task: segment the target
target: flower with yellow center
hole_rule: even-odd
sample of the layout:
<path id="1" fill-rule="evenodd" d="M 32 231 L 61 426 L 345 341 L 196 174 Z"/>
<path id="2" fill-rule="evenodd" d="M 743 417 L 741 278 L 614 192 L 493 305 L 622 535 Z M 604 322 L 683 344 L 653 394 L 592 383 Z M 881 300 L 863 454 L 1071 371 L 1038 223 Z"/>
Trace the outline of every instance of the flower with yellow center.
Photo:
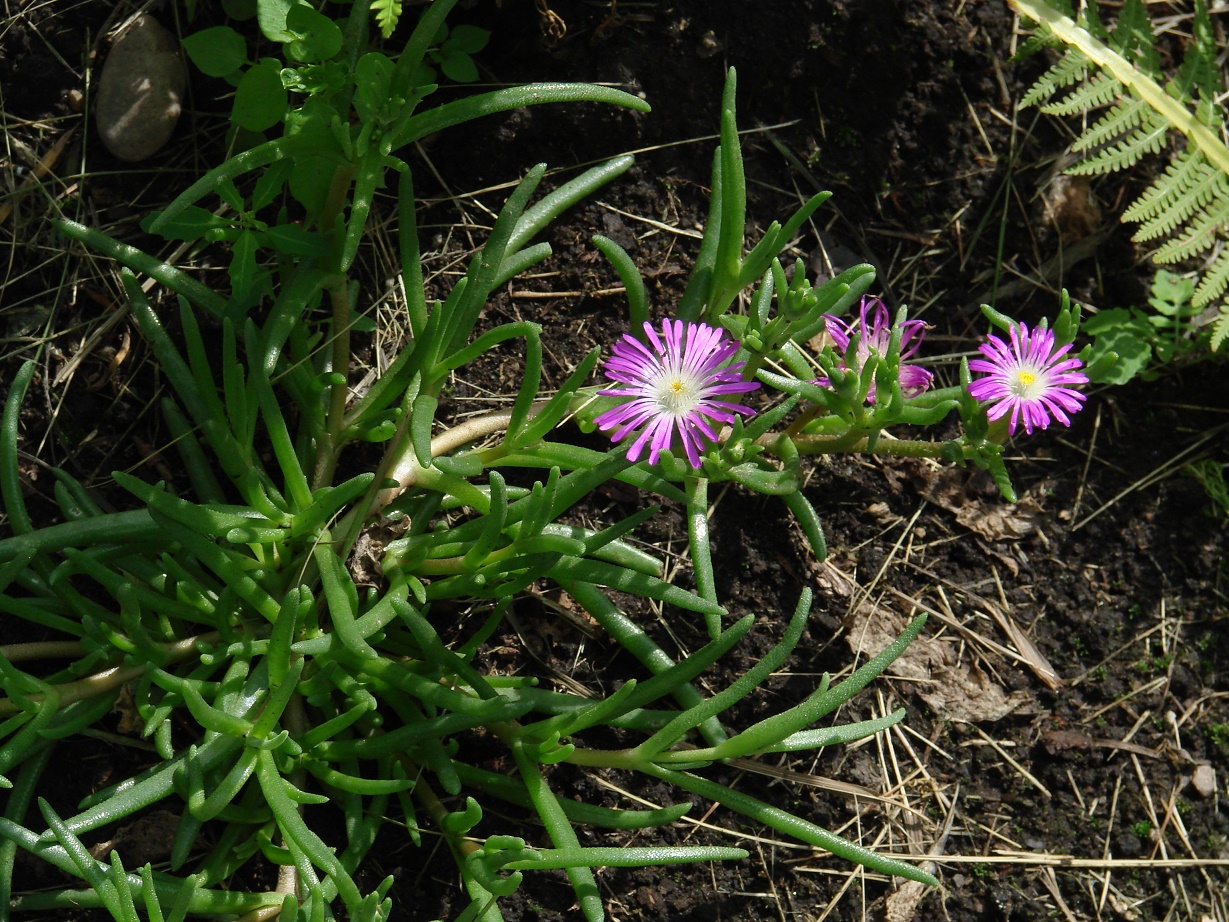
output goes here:
<path id="1" fill-rule="evenodd" d="M 754 416 L 754 410 L 719 397 L 746 393 L 759 387 L 758 383 L 743 380 L 739 373 L 744 362 L 721 367 L 738 351 L 738 342 L 728 339 L 724 330 L 706 325 L 663 320 L 659 331 L 646 321 L 643 341 L 627 333 L 613 346 L 612 357 L 604 363 L 603 373 L 621 386 L 598 391 L 601 395 L 633 398 L 597 416 L 596 425 L 617 442 L 639 429 L 627 452 L 628 460 L 638 461 L 647 445 L 650 463 L 655 463 L 663 450 L 669 449 L 677 437 L 692 468 L 700 468 L 700 452 L 719 438 L 713 423 L 732 423 L 737 415 Z"/>
<path id="2" fill-rule="evenodd" d="M 984 357 L 969 362 L 970 370 L 987 374 L 968 385 L 969 393 L 978 400 L 991 402 L 988 418 L 994 422 L 1010 413 L 1009 432 L 1012 436 L 1021 421 L 1029 435 L 1035 428 L 1046 429 L 1052 416 L 1065 426 L 1070 426 L 1070 416 L 1082 408 L 1085 396 L 1070 386 L 1089 383 L 1087 376 L 1078 370 L 1082 364 L 1079 359 L 1067 356 L 1070 345 L 1056 347 L 1054 335 L 1050 330 L 1040 328 L 1030 331 L 1026 324 L 1020 323 L 1009 328 L 1010 344 L 994 334 L 978 349 Z"/>

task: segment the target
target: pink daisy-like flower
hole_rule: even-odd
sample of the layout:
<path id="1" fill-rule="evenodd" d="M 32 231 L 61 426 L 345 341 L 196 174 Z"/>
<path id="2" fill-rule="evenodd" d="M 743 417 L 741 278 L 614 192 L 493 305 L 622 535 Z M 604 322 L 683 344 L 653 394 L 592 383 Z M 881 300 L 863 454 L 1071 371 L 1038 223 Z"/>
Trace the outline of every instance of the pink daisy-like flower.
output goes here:
<path id="1" fill-rule="evenodd" d="M 856 352 L 857 372 L 861 369 L 872 352 L 883 358 L 888 353 L 892 332 L 892 326 L 887 308 L 880 299 L 863 297 L 860 302 L 859 319 L 852 325 L 832 315 L 824 315 L 826 329 L 841 354 L 845 354 L 855 334 L 860 338 Z M 899 371 L 900 384 L 905 397 L 916 397 L 928 389 L 934 376 L 929 370 L 905 362 L 918 351 L 927 326 L 922 320 L 909 320 L 902 323 Z M 875 385 L 872 384 L 867 396 L 868 403 L 875 403 Z M 830 380 L 825 375 L 816 382 L 822 386 L 830 386 Z M 873 307 L 873 316 L 868 321 L 868 309 Z"/>
<path id="2" fill-rule="evenodd" d="M 719 438 L 711 422 L 732 423 L 736 414 L 749 417 L 756 411 L 718 398 L 724 395 L 742 394 L 759 388 L 759 383 L 743 380 L 739 373 L 744 363 L 721 367 L 737 350 L 740 344 L 727 338 L 724 330 L 706 325 L 662 320 L 660 336 L 650 323 L 644 323 L 647 344 L 626 333 L 614 346 L 612 357 L 604 363 L 603 372 L 611 380 L 628 386 L 598 391 L 602 395 L 634 398 L 596 417 L 596 425 L 617 443 L 638 427 L 645 426 L 628 449 L 627 459 L 636 462 L 648 445 L 650 463 L 656 463 L 660 453 L 669 448 L 676 432 L 692 468 L 700 468 L 699 451 Z"/>
<path id="3" fill-rule="evenodd" d="M 1088 383 L 1087 375 L 1076 370 L 1083 364 L 1076 358 L 1064 358 L 1070 348 L 1069 344 L 1056 349 L 1053 331 L 1038 328 L 1031 332 L 1025 323 L 1010 327 L 1010 344 L 992 334 L 979 350 L 986 358 L 969 361 L 969 369 L 988 374 L 970 383 L 967 389 L 976 400 L 994 402 L 987 414 L 992 422 L 1010 413 L 1009 432 L 1012 436 L 1022 420 L 1026 433 L 1031 434 L 1035 428 L 1046 429 L 1052 416 L 1065 426 L 1071 425 L 1069 415 L 1079 411 L 1086 397 L 1069 386 Z"/>

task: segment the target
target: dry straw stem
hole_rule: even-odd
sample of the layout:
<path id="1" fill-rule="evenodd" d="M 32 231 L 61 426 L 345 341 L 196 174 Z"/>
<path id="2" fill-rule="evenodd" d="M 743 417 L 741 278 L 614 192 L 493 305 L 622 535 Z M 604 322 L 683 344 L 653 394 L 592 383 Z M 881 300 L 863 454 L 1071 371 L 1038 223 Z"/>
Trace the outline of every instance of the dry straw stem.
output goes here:
<path id="1" fill-rule="evenodd" d="M 1073 525 L 1071 531 L 1076 532 L 1127 496 L 1138 490 L 1152 485 L 1181 470 L 1184 465 L 1196 459 L 1191 455 L 1210 442 L 1218 439 L 1229 427 L 1229 423 L 1223 423 L 1207 431 L 1193 442 L 1156 467 L 1147 474 L 1133 482 L 1091 513 Z"/>
<path id="2" fill-rule="evenodd" d="M 1014 853 L 1005 851 L 987 855 L 968 855 L 960 854 L 943 856 L 939 863 L 943 865 L 1011 865 L 1025 867 L 1117 870 L 1122 869 L 1187 869 L 1229 867 L 1229 858 L 1187 858 L 1183 859 L 1155 858 L 1081 858 L 1069 855 L 1038 853 L 1023 851 Z"/>

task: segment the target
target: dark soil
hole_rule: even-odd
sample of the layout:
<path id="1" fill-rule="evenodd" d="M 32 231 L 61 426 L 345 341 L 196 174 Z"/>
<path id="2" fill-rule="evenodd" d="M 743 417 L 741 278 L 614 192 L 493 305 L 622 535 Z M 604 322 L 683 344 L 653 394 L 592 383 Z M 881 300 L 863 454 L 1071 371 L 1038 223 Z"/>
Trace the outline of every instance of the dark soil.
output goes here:
<path id="1" fill-rule="evenodd" d="M 831 557 L 819 566 L 777 502 L 733 488 L 718 497 L 712 528 L 720 597 L 732 615 L 758 614 L 753 635 L 708 681 L 719 689 L 758 658 L 780 632 L 804 585 L 817 590 L 812 622 L 789 667 L 730 717 L 743 726 L 806 695 L 823 671 L 841 672 L 855 659 L 849 643 L 874 620 L 893 632 L 911 612 L 932 610 L 930 679 L 902 672 L 864 692 L 841 717 L 853 720 L 904 704 L 909 731 L 811 758 L 771 760 L 770 775 L 727 768 L 724 780 L 848 837 L 897 853 L 933 853 L 944 888 L 924 894 L 913 912 L 885 902 L 898 888 L 699 802 L 691 813 L 705 822 L 652 834 L 587 834 L 582 844 L 731 843 L 749 849 L 751 860 L 713 867 L 599 872 L 611 919 L 1101 919 L 1224 919 L 1225 864 L 1169 866 L 1149 859 L 1229 859 L 1229 816 L 1188 784 L 1197 765 L 1212 763 L 1222 793 L 1229 745 L 1229 668 L 1224 521 L 1181 464 L 1210 451 L 1224 461 L 1224 438 L 1178 456 L 1226 418 L 1229 396 L 1215 366 L 1169 368 L 1158 380 L 1094 393 L 1072 426 L 1018 441 L 1011 469 L 1023 503 L 1009 509 L 978 473 L 843 457 L 812 463 L 806 493 L 823 517 Z M 836 193 L 794 247 L 813 274 L 868 260 L 880 268 L 877 292 L 928 320 L 935 373 L 949 381 L 986 326 L 976 306 L 984 300 L 1029 323 L 1056 312 L 1058 285 L 1094 308 L 1140 303 L 1148 276 L 1112 208 L 1133 177 L 1112 177 L 1057 201 L 1046 191 L 1065 138 L 1060 128 L 1014 108 L 1039 63 L 1010 64 L 1014 19 L 1001 0 L 860 0 L 610 4 L 551 0 L 567 36 L 550 41 L 529 3 L 477 4 L 456 17 L 494 30 L 478 62 L 489 81 L 606 80 L 640 93 L 655 107 L 649 116 L 593 107 L 534 108 L 468 125 L 429 141 L 411 159 L 420 195 L 430 202 L 421 221 L 429 268 L 441 270 L 469 250 L 507 189 L 536 161 L 565 170 L 635 150 L 637 166 L 546 233 L 557 255 L 490 305 L 486 324 L 521 318 L 543 324 L 551 388 L 594 346 L 608 347 L 625 322 L 615 276 L 588 240 L 599 232 L 627 247 L 645 275 L 654 312 L 665 315 L 681 294 L 698 241 L 683 233 L 703 225 L 724 69 L 737 67 L 752 239 L 820 187 Z M 157 466 L 156 377 L 134 329 L 116 323 L 67 385 L 54 384 L 56 371 L 83 346 L 80 330 L 119 299 L 112 279 L 93 268 L 73 268 L 71 289 L 50 287 L 60 256 L 41 222 L 47 204 L 31 195 L 1 230 L 9 258 L 0 321 L 9 323 L 1 382 L 44 340 L 43 372 L 28 402 L 24 450 L 93 482 L 117 466 L 173 478 Z M 76 119 L 69 105 L 111 4 L 48 2 L 12 13 L 0 59 L 12 163 L 20 146 L 42 153 Z M 84 155 L 93 221 L 137 241 L 136 221 L 217 160 L 217 87 L 203 84 L 166 158 L 181 172 L 123 173 L 83 127 L 68 159 Z M 569 600 L 550 593 L 519 604 L 520 635 L 509 632 L 490 654 L 497 664 L 601 687 L 638 671 L 565 615 Z M 390 832 L 377 849 L 365 884 L 395 874 L 396 920 L 451 917 L 465 904 L 446 853 L 431 860 Z M 602 804 L 669 803 L 681 795 L 615 772 L 601 777 L 560 765 L 551 777 L 558 791 Z M 575 919 L 572 893 L 562 875 L 537 874 L 504 906 L 507 919 Z M 452 394 L 454 411 L 505 399 L 519 381 L 520 358 L 509 353 L 474 369 Z M 632 607 L 668 651 L 700 645 L 702 625 Z M 1102 242 L 1059 275 L 1020 282 L 1060 252 L 1094 236 Z M 642 532 L 651 542 L 686 544 L 679 510 L 667 509 Z M 1021 657 L 1003 622 L 1018 627 L 1058 675 L 1049 683 Z M 889 805 L 808 785 L 813 776 L 853 782 L 888 797 Z M 635 496 L 607 495 L 583 514 L 615 519 L 637 508 Z M 46 517 L 54 507 L 31 460 L 31 510 Z M 1040 855 L 1127 861 L 1101 868 L 1046 862 Z M 31 312 L 42 333 L 14 332 L 18 311 Z M 543 838 L 531 820 L 509 811 L 531 842 Z M 383 279 L 370 279 L 368 302 L 382 292 Z M 932 688 L 964 688 L 946 701 Z"/>

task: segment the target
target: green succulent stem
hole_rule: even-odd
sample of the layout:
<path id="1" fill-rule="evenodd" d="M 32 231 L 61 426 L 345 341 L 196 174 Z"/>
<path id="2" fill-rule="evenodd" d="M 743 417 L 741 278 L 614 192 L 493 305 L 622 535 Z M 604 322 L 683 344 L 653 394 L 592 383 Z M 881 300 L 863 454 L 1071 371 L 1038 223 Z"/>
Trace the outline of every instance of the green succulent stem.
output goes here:
<path id="1" fill-rule="evenodd" d="M 338 463 L 344 424 L 348 387 L 346 380 L 351 362 L 351 345 L 350 341 L 351 309 L 349 294 L 345 278 L 341 277 L 327 288 L 332 312 L 332 338 L 331 347 L 333 372 L 341 377 L 330 386 L 327 421 L 322 444 L 318 446 L 313 475 L 313 489 L 321 489 L 331 483 Z"/>
<path id="2" fill-rule="evenodd" d="M 868 454 L 882 456 L 920 458 L 942 460 L 950 457 L 954 448 L 963 455 L 969 454 L 961 440 L 933 441 L 874 438 L 860 431 L 855 430 L 837 436 L 796 434 L 790 440 L 800 454 L 818 455 L 843 454 Z M 777 435 L 763 437 L 756 443 L 766 448 L 773 448 Z"/>

